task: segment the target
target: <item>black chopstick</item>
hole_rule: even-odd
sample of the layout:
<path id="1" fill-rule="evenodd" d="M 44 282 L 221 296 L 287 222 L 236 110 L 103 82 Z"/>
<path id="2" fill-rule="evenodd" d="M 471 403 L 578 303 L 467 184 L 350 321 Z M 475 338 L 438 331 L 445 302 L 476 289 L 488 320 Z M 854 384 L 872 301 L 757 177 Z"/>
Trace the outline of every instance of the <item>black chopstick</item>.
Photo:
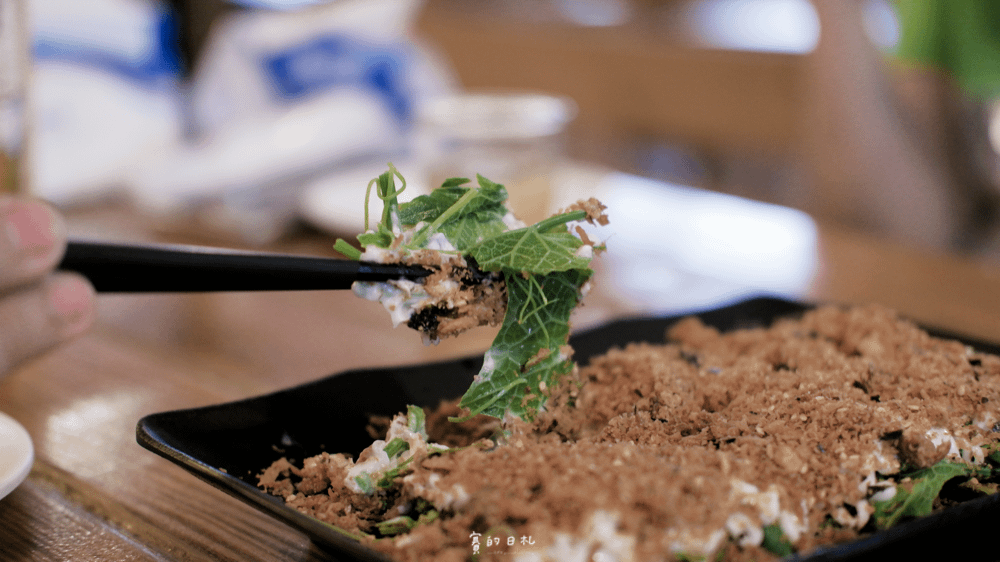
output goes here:
<path id="1" fill-rule="evenodd" d="M 58 269 L 78 272 L 89 279 L 97 291 L 126 293 L 163 292 L 326 290 L 349 289 L 354 281 L 384 281 L 403 278 L 416 280 L 429 274 L 430 270 L 422 267 L 296 255 L 243 251 L 187 245 L 136 245 L 81 241 L 70 241 Z"/>

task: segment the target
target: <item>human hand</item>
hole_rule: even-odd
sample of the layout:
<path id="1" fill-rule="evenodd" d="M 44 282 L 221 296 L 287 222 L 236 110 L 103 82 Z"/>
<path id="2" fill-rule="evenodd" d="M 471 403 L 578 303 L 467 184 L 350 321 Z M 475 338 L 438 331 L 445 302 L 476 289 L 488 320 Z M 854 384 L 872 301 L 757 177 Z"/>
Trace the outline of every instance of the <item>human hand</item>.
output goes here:
<path id="1" fill-rule="evenodd" d="M 54 271 L 66 248 L 66 231 L 62 219 L 52 208 L 40 201 L 3 194 L 0 198 L 0 377 L 18 364 L 86 330 L 94 320 L 96 300 L 94 290 L 86 279 L 76 274 Z"/>

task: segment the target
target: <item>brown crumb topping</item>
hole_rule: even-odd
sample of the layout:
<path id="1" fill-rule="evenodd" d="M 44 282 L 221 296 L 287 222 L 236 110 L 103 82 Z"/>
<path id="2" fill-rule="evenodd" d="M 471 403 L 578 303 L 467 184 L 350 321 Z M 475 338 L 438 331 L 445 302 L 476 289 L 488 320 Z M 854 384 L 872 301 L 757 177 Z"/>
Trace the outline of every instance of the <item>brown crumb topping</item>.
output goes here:
<path id="1" fill-rule="evenodd" d="M 500 326 L 505 315 L 507 298 L 506 285 L 501 274 L 481 271 L 471 257 L 453 260 L 444 260 L 438 251 L 420 250 L 404 260 L 407 265 L 426 265 L 434 267 L 435 271 L 423 280 L 424 289 L 433 302 L 416 311 L 407 323 L 410 328 L 422 332 L 432 341 L 453 336 L 480 326 Z"/>
<path id="2" fill-rule="evenodd" d="M 957 342 L 935 339 L 883 307 L 823 307 L 770 327 L 721 333 L 691 317 L 669 329 L 667 344 L 637 343 L 605 353 L 551 390 L 548 408 L 533 423 L 510 422 L 499 446 L 492 440 L 497 422 L 486 417 L 459 425 L 440 422 L 456 407 L 452 403 L 431 414 L 433 439 L 476 445 L 414 460 L 397 488 L 370 497 L 351 493 L 338 484 L 349 461 L 342 455 L 319 455 L 298 468 L 280 460 L 261 474 L 261 486 L 304 512 L 346 529 L 371 532 L 374 520 L 389 518 L 424 498 L 429 485 L 438 490 L 465 490 L 467 497 L 407 534 L 371 543 L 399 560 L 469 560 L 473 552 L 470 536 L 476 532 L 481 559 L 513 560 L 518 553 L 536 560 L 563 560 L 574 547 L 588 559 L 599 550 L 622 559 L 660 560 L 683 555 L 762 560 L 775 558 L 759 546 L 761 526 L 779 524 L 799 552 L 855 537 L 868 526 L 876 473 L 888 479 L 903 466 L 928 466 L 946 457 L 958 462 L 975 461 L 975 450 L 996 441 L 1000 390 L 1000 358 L 975 352 Z"/>
<path id="3" fill-rule="evenodd" d="M 604 211 L 607 209 L 607 206 L 601 203 L 597 198 L 592 197 L 585 200 L 580 200 L 568 207 L 563 212 L 570 212 L 576 210 L 582 210 L 587 213 L 586 220 L 592 224 L 598 224 L 603 226 L 609 224 L 609 220 Z"/>

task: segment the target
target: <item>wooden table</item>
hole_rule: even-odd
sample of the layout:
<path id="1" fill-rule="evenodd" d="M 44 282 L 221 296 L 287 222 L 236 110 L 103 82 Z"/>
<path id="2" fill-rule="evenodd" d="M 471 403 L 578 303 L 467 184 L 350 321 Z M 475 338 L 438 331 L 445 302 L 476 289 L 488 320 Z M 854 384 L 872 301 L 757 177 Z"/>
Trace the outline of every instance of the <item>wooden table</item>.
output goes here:
<path id="1" fill-rule="evenodd" d="M 137 446 L 134 437 L 135 422 L 147 413 L 211 404 L 265 393 L 354 367 L 416 362 L 482 351 L 493 335 L 488 331 L 425 348 L 415 334 L 402 328 L 393 331 L 378 305 L 360 300 L 347 292 L 306 292 L 139 296 L 102 296 L 99 323 L 90 333 L 0 379 L 0 408 L 26 426 L 36 446 L 36 461 L 28 480 L 0 502 L 0 560 L 331 560 L 301 534 L 210 487 L 169 462 Z M 922 322 L 1000 342 L 1000 270 L 950 256 L 928 255 L 820 224 L 818 243 L 819 270 L 805 298 L 823 301 L 885 303 Z M 70 215 L 78 229 L 111 229 L 123 237 L 150 237 L 142 219 L 126 208 L 109 208 Z M 588 299 L 584 324 L 637 311 L 620 307 L 598 288 Z M 332 237 L 306 232 L 284 241 L 275 249 L 320 254 L 329 252 Z"/>

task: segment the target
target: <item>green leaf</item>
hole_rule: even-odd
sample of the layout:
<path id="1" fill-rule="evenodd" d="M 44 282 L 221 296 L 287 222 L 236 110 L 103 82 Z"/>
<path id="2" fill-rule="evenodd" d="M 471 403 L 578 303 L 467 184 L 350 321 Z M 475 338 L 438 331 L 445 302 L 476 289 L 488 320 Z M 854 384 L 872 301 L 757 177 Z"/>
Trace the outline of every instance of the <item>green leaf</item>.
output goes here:
<path id="1" fill-rule="evenodd" d="M 467 215 L 457 220 L 451 221 L 441 226 L 438 230 L 459 250 L 463 251 L 504 232 L 506 227 L 502 222 L 502 218 L 506 211 L 497 211 L 492 217 L 488 212 L 484 211 L 477 214 Z"/>
<path id="2" fill-rule="evenodd" d="M 507 198 L 507 191 L 503 186 L 480 177 L 480 185 L 478 189 L 471 187 L 461 187 L 470 180 L 463 178 L 454 178 L 448 181 L 441 187 L 434 190 L 429 194 L 416 197 L 411 202 L 400 204 L 399 213 L 401 224 L 411 226 L 423 221 L 434 221 L 458 202 L 471 190 L 476 190 L 475 197 L 454 210 L 452 219 L 458 219 L 471 214 L 486 212 L 495 217 L 495 212 L 500 212 L 501 218 L 507 211 L 503 204 Z"/>
<path id="3" fill-rule="evenodd" d="M 367 495 L 371 495 L 375 489 L 375 485 L 370 475 L 366 473 L 364 473 L 355 477 L 355 481 L 362 491 L 364 493 Z"/>
<path id="4" fill-rule="evenodd" d="M 485 358 L 483 369 L 460 403 L 471 411 L 469 417 L 482 413 L 502 418 L 507 413 L 529 420 L 544 403 L 543 387 L 550 387 L 573 368 L 569 357 L 560 357 L 560 350 L 568 341 L 570 314 L 579 302 L 581 288 L 591 275 L 589 253 L 579 252 L 584 243 L 568 231 L 567 223 L 586 219 L 586 211 L 579 210 L 554 216 L 530 227 L 509 231 L 505 221 L 507 192 L 504 186 L 477 174 L 477 186 L 470 186 L 468 178 L 451 178 L 429 194 L 420 196 L 407 203 L 398 203 L 394 177 L 406 182 L 390 164 L 390 170 L 369 184 L 366 206 L 373 185 L 383 202 L 382 220 L 372 230 L 357 237 L 363 246 L 389 247 L 396 241 L 399 227 L 418 228 L 399 250 L 406 252 L 425 248 L 433 235 L 440 233 L 459 252 L 476 260 L 480 269 L 503 272 L 507 287 L 507 311 L 500 330 Z M 387 474 L 378 482 L 388 481 L 396 476 Z"/>
<path id="5" fill-rule="evenodd" d="M 794 551 L 793 544 L 784 536 L 783 532 L 778 524 L 772 524 L 763 527 L 763 536 L 762 547 L 775 554 L 782 557 L 791 555 Z"/>
<path id="6" fill-rule="evenodd" d="M 413 459 L 412 455 L 411 457 L 399 463 L 383 473 L 375 485 L 380 488 L 387 489 L 392 487 L 395 479 L 399 477 L 408 466 Z M 364 488 L 359 481 L 359 485 L 364 489 Z M 371 477 L 369 475 L 369 481 L 371 481 Z"/>
<path id="7" fill-rule="evenodd" d="M 383 450 L 391 460 L 403 452 L 409 450 L 409 444 L 406 440 L 397 437 L 385 445 Z"/>
<path id="8" fill-rule="evenodd" d="M 376 196 L 383 201 L 383 209 L 379 226 L 391 233 L 394 227 L 399 227 L 395 222 L 399 210 L 398 197 L 405 189 L 406 185 L 405 178 L 389 163 L 389 170 L 370 182 L 366 191 L 365 206 L 365 228 L 368 229 L 368 206 L 372 185 L 376 187 Z M 397 190 L 395 184 L 396 176 L 402 181 L 402 186 Z"/>
<path id="9" fill-rule="evenodd" d="M 507 198 L 507 192 L 503 186 L 478 176 L 480 188 L 464 187 L 446 182 L 444 186 L 400 206 L 400 220 L 403 225 L 411 226 L 423 222 L 429 223 L 415 234 L 409 246 L 414 249 L 423 247 L 429 237 L 438 232 L 442 233 L 460 252 L 507 229 L 502 219 L 508 212 L 504 204 Z M 468 181 L 458 177 L 454 182 L 461 180 Z"/>
<path id="10" fill-rule="evenodd" d="M 410 517 L 405 515 L 401 515 L 382 522 L 377 523 L 376 527 L 381 535 L 386 536 L 392 536 L 402 534 L 408 532 L 418 523 Z"/>
<path id="11" fill-rule="evenodd" d="M 347 258 L 355 260 L 360 260 L 362 253 L 345 240 L 338 238 L 334 245 L 334 249 L 347 257 Z"/>
<path id="12" fill-rule="evenodd" d="M 897 484 L 894 498 L 880 502 L 872 502 L 875 509 L 873 517 L 877 527 L 885 529 L 892 526 L 905 517 L 919 517 L 931 514 L 933 502 L 946 482 L 957 477 L 968 476 L 975 470 L 965 464 L 943 460 L 934 465 L 910 474 L 911 482 L 908 486 Z"/>
<path id="13" fill-rule="evenodd" d="M 415 225 L 420 222 L 429 222 L 435 219 L 451 206 L 455 204 L 469 189 L 468 187 L 451 186 L 434 189 L 427 195 L 418 196 L 411 201 L 400 205 L 399 213 L 401 224 L 408 226 Z"/>
<path id="14" fill-rule="evenodd" d="M 426 425 L 426 418 L 424 410 L 421 407 L 413 405 L 407 405 L 407 428 L 418 434 L 426 440 L 427 438 Z"/>
<path id="15" fill-rule="evenodd" d="M 993 443 L 985 446 L 984 447 L 987 453 L 986 458 L 994 465 L 1000 465 L 1000 443 Z"/>
<path id="16" fill-rule="evenodd" d="M 450 187 L 462 185 L 466 184 L 470 181 L 468 178 L 458 177 L 446 179 L 442 184 L 441 187 Z"/>
<path id="17" fill-rule="evenodd" d="M 362 246 L 375 246 L 383 248 L 388 248 L 392 243 L 395 237 L 389 228 L 382 223 L 379 223 L 375 231 L 363 233 L 356 237 Z"/>
<path id="18" fill-rule="evenodd" d="M 377 523 L 376 526 L 382 536 L 392 536 L 408 532 L 418 525 L 427 524 L 436 520 L 439 516 L 439 512 L 433 509 L 432 505 L 418 498 L 418 504 L 414 510 L 419 514 L 416 520 L 407 515 L 402 515 Z"/>
<path id="19" fill-rule="evenodd" d="M 507 275 L 508 308 L 499 332 L 485 356 L 484 365 L 470 388 L 462 398 L 459 405 L 471 411 L 465 419 L 481 413 L 501 418 L 508 412 L 523 419 L 532 419 L 544 400 L 541 382 L 550 388 L 572 369 L 572 360 L 560 357 L 560 349 L 568 340 L 570 314 L 580 299 L 580 288 L 590 275 L 590 271 L 572 270 L 525 278 L 519 275 Z M 538 357 L 541 350 L 545 357 L 530 365 L 529 361 Z"/>
<path id="20" fill-rule="evenodd" d="M 488 271 L 524 271 L 532 273 L 545 273 L 589 268 L 590 256 L 576 254 L 583 244 L 579 238 L 564 230 L 555 229 L 571 220 L 582 218 L 582 212 L 575 212 L 555 217 L 539 224 L 503 233 L 486 240 L 470 250 L 471 255 L 476 259 L 481 269 Z"/>

